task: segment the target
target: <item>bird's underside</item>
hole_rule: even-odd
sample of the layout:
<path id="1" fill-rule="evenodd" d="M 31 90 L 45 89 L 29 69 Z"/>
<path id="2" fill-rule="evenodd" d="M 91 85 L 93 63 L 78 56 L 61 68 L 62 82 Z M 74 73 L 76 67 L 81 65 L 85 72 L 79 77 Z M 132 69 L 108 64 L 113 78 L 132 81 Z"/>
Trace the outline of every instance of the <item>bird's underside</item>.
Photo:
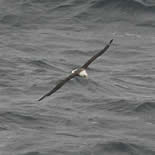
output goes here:
<path id="1" fill-rule="evenodd" d="M 80 76 L 86 78 L 88 77 L 88 75 L 86 71 L 86 70 L 91 63 L 97 58 L 107 51 L 107 50 L 110 46 L 113 41 L 113 38 L 101 51 L 97 53 L 92 57 L 83 65 L 79 68 L 72 71 L 72 73 L 67 77 L 59 82 L 53 89 L 43 96 L 37 101 L 40 101 L 44 99 L 44 98 L 49 96 L 53 94 L 54 93 L 59 89 L 67 82 L 76 76 Z"/>

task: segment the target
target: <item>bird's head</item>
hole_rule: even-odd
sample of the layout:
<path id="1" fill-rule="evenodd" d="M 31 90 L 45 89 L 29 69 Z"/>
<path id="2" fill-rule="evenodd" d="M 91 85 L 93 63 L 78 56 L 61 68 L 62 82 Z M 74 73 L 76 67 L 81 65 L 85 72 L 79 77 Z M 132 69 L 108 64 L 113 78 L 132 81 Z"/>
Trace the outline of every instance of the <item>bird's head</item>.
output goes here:
<path id="1" fill-rule="evenodd" d="M 74 73 L 78 70 L 76 69 L 75 69 L 71 71 L 73 72 L 71 73 Z"/>

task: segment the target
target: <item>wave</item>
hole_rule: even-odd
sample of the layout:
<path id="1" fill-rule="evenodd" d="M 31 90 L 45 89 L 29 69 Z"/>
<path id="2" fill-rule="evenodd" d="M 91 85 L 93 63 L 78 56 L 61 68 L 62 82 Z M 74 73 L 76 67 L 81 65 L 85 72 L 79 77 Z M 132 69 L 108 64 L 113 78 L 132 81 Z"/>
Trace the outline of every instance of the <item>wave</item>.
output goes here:
<path id="1" fill-rule="evenodd" d="M 148 0 L 93 0 L 92 3 L 94 3 L 93 7 L 97 8 L 102 7 L 106 7 L 104 6 L 112 4 L 120 8 L 129 7 L 127 8 L 131 7 L 136 8 L 136 7 L 138 8 L 142 8 L 146 7 L 147 9 L 147 7 L 151 8 L 155 7 L 155 2 Z"/>
<path id="2" fill-rule="evenodd" d="M 148 1 L 132 0 L 98 0 L 96 1 L 91 1 L 88 8 L 85 10 L 78 13 L 75 17 L 79 19 L 81 21 L 89 21 L 94 23 L 97 24 L 99 23 L 106 24 L 117 22 L 127 22 L 135 24 L 138 26 L 148 26 L 150 22 L 151 23 L 154 23 L 155 3 L 149 3 Z M 149 13 L 149 17 L 148 19 L 148 15 Z"/>
<path id="3" fill-rule="evenodd" d="M 2 117 L 6 119 L 7 120 L 17 120 L 15 121 L 20 120 L 26 120 L 30 121 L 37 120 L 34 116 L 26 115 L 25 115 L 22 113 L 13 112 L 9 111 L 4 111 L 6 112 L 1 112 L 0 115 L 0 117 Z"/>
<path id="4" fill-rule="evenodd" d="M 1 13 L 0 19 L 0 23 L 18 27 L 27 27 L 27 26 L 31 27 L 35 25 L 42 25 L 55 23 L 71 24 L 75 23 L 76 24 L 90 24 L 94 23 L 96 24 L 101 23 L 122 22 L 120 21 L 127 22 L 135 22 L 139 26 L 147 26 L 151 23 L 154 23 L 155 2 L 151 0 L 84 0 L 67 0 L 63 1 L 61 0 L 57 1 L 41 0 L 38 1 L 34 0 L 24 1 L 20 2 L 16 0 L 14 0 L 14 3 L 3 2 L 3 8 L 7 9 Z M 12 7 L 11 12 L 8 8 Z M 147 17 L 149 13 L 149 18 Z"/>
<path id="5" fill-rule="evenodd" d="M 92 110 L 96 111 L 105 109 L 106 110 L 114 112 L 119 113 L 126 115 L 130 115 L 134 113 L 135 108 L 136 108 L 138 103 L 136 101 L 132 101 L 127 99 L 114 99 L 108 98 L 103 101 L 103 99 L 97 99 L 93 100 L 92 98 L 91 102 L 96 103 L 94 104 L 89 106 L 89 109 Z"/>
<path id="6" fill-rule="evenodd" d="M 94 149 L 91 149 L 94 155 L 95 154 L 112 154 L 110 155 L 117 154 L 122 154 L 126 155 L 133 154 L 137 155 L 139 154 L 144 155 L 146 154 L 151 155 L 155 153 L 155 152 L 146 147 L 142 146 L 141 144 L 137 144 L 125 142 L 117 141 L 119 142 L 108 142 L 104 144 L 97 144 L 92 148 Z"/>
<path id="7" fill-rule="evenodd" d="M 47 0 L 30 0 L 26 2 L 29 3 L 37 3 L 52 4 L 57 4 L 57 5 L 61 4 L 62 8 L 63 6 L 67 6 L 67 7 L 71 5 L 71 4 L 73 5 L 88 4 L 89 2 L 96 5 L 93 5 L 97 7 L 102 7 L 104 5 L 108 3 L 122 3 L 119 5 L 124 4 L 136 4 L 142 6 L 149 7 L 153 7 L 155 6 L 155 2 L 152 0 L 79 0 L 81 1 L 77 0 L 56 0 L 58 1 L 54 0 L 53 1 Z M 23 1 L 23 4 L 25 4 L 25 1 Z"/>
<path id="8" fill-rule="evenodd" d="M 136 112 L 149 112 L 149 115 L 151 111 L 154 112 L 155 110 L 155 103 L 153 102 L 145 101 L 147 102 L 144 102 L 137 106 L 135 109 Z"/>

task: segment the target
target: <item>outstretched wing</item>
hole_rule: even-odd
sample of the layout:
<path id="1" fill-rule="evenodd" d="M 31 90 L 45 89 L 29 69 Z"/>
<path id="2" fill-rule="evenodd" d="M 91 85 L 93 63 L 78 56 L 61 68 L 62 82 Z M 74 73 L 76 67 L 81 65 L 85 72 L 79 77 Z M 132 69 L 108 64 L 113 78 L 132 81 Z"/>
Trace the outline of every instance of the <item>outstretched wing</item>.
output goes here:
<path id="1" fill-rule="evenodd" d="M 40 101 L 44 99 L 44 98 L 49 96 L 53 94 L 54 93 L 59 89 L 68 81 L 73 78 L 77 75 L 77 72 L 75 72 L 71 74 L 67 77 L 59 82 L 53 89 L 43 96 L 37 101 Z"/>
<path id="2" fill-rule="evenodd" d="M 110 46 L 113 41 L 113 40 L 114 39 L 110 40 L 110 42 L 106 45 L 104 49 L 99 52 L 89 59 L 81 68 L 82 68 L 86 69 L 93 61 L 104 53 L 106 52 L 106 51 Z"/>

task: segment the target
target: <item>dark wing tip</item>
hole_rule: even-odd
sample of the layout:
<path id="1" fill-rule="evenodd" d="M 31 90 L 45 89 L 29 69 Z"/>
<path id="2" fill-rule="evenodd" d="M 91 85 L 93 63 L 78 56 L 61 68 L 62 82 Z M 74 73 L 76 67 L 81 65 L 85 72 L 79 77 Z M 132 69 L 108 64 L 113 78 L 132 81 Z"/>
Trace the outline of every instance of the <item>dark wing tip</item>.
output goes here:
<path id="1" fill-rule="evenodd" d="M 50 91 L 39 99 L 38 101 L 40 101 L 49 96 L 56 92 L 57 90 L 61 88 L 64 84 L 75 76 L 78 75 L 79 71 L 75 71 L 77 72 L 71 74 L 66 78 L 63 80 L 62 80 Z"/>
<path id="2" fill-rule="evenodd" d="M 111 39 L 109 43 L 109 46 L 113 41 L 114 39 Z"/>
<path id="3" fill-rule="evenodd" d="M 37 100 L 39 101 L 43 100 L 46 96 L 45 94 L 44 96 L 43 96 L 39 99 Z"/>

